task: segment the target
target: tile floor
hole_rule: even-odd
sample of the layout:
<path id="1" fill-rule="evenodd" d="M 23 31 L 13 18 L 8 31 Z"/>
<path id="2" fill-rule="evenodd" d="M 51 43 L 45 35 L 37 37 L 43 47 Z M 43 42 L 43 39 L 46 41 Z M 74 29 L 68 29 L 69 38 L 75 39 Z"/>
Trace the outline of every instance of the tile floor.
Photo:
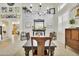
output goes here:
<path id="1" fill-rule="evenodd" d="M 10 43 L 12 42 L 10 40 L 6 40 L 4 41 L 0 41 L 0 56 L 25 56 L 25 52 L 23 48 L 22 47 L 25 42 L 27 41 L 25 40 L 26 41 L 15 40 L 14 43 Z M 67 47 L 66 49 L 64 46 L 64 44 L 60 43 L 62 42 L 56 41 L 55 42 L 57 46 L 54 53 L 55 53 L 54 56 L 78 56 L 79 54 L 74 52 L 71 48 Z M 29 54 L 30 54 L 31 57 L 31 50 Z"/>

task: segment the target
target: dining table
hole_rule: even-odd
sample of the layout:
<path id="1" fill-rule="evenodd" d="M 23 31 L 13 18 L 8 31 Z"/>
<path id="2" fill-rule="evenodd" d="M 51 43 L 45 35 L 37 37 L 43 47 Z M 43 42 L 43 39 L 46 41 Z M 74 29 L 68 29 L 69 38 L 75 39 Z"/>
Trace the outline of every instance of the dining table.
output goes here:
<path id="1" fill-rule="evenodd" d="M 38 49 L 39 50 L 38 48 L 40 48 L 41 51 L 38 52 L 39 54 L 38 56 L 44 56 L 43 54 L 44 54 L 44 48 L 47 50 L 49 49 L 49 44 L 47 44 L 44 46 L 44 45 L 40 47 L 38 47 L 38 42 L 35 41 L 33 40 L 33 48 L 35 50 Z M 25 54 L 26 56 L 29 56 L 29 53 L 32 50 L 32 43 L 31 43 L 31 39 L 24 43 L 23 48 L 24 48 Z M 55 48 L 57 47 L 55 43 L 52 43 L 52 45 L 50 46 L 50 50 L 51 52 L 50 52 L 50 56 L 53 56 L 54 55 Z M 31 37 L 33 39 L 38 37 Z M 40 43 L 40 45 L 42 44 Z M 47 37 L 44 37 L 47 38 Z M 44 41 L 42 42 L 43 43 Z M 40 53 L 40 52 L 42 52 Z M 47 42 L 48 43 L 48 42 Z M 43 53 L 43 54 L 42 54 Z"/>
<path id="2" fill-rule="evenodd" d="M 44 47 L 45 43 L 46 40 L 50 40 L 53 39 L 49 36 L 50 37 L 44 36 L 35 36 L 31 37 L 32 42 L 34 40 L 36 40 L 38 42 L 37 53 L 38 56 L 44 56 L 44 49 L 45 51 Z"/>

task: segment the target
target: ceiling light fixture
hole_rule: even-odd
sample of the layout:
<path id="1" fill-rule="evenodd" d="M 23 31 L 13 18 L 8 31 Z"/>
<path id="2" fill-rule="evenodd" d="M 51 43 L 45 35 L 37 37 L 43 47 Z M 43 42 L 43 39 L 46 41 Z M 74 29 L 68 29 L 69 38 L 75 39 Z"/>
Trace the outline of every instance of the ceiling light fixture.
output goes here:
<path id="1" fill-rule="evenodd" d="M 40 3 L 39 7 L 42 7 L 42 4 Z"/>
<path id="2" fill-rule="evenodd" d="M 13 3 L 6 3 L 10 6 L 13 6 L 15 4 Z"/>
<path id="3" fill-rule="evenodd" d="M 30 4 L 30 8 L 32 8 L 32 4 Z"/>

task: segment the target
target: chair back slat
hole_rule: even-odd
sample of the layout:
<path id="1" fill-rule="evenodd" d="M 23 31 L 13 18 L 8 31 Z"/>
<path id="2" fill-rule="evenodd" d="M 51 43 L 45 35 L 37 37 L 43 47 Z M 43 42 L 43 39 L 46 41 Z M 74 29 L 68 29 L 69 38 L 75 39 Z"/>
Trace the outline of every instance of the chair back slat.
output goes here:
<path id="1" fill-rule="evenodd" d="M 50 54 L 50 51 L 51 41 L 54 40 L 53 38 L 56 37 L 56 33 L 54 32 L 50 32 L 49 37 L 50 35 L 51 39 L 49 41 L 49 45 L 48 54 Z"/>
<path id="2" fill-rule="evenodd" d="M 36 55 L 35 52 L 38 51 L 34 49 L 34 46 L 38 46 L 38 44 L 36 40 L 31 39 L 31 43 L 32 47 L 31 46 L 32 50 L 32 55 Z"/>
<path id="3" fill-rule="evenodd" d="M 32 48 L 31 46 L 32 50 L 32 56 L 33 54 L 33 40 L 31 38 L 31 40 Z"/>
<path id="4" fill-rule="evenodd" d="M 31 39 L 30 38 L 30 33 L 28 31 L 26 34 L 27 40 Z"/>
<path id="5" fill-rule="evenodd" d="M 50 49 L 51 43 L 53 36 L 51 32 L 49 35 L 51 38 L 49 41 L 49 44 L 48 55 L 50 54 Z"/>

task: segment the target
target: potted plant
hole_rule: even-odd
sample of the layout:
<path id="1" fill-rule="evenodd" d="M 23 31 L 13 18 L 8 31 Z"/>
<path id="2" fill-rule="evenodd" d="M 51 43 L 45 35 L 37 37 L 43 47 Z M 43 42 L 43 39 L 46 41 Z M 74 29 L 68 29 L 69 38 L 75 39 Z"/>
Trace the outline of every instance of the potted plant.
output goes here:
<path id="1" fill-rule="evenodd" d="M 73 19 L 69 20 L 70 25 L 71 25 L 72 28 L 75 23 L 75 21 L 76 20 Z"/>

